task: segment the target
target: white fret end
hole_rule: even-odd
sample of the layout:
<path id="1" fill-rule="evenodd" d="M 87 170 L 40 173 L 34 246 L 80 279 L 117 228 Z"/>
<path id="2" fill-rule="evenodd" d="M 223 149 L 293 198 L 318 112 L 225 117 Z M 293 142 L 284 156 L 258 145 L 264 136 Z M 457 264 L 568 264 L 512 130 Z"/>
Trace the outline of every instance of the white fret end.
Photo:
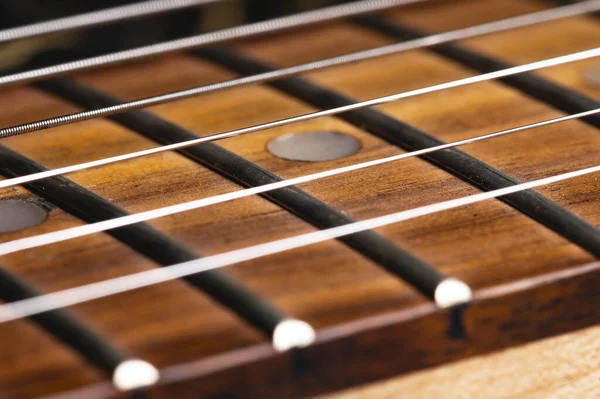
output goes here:
<path id="1" fill-rule="evenodd" d="M 276 351 L 280 352 L 284 352 L 291 349 L 305 347 L 313 344 L 316 338 L 315 330 L 307 323 L 303 321 L 294 319 L 286 319 L 278 324 L 275 329 L 273 335 L 273 346 Z"/>
<path id="2" fill-rule="evenodd" d="M 445 308 L 469 303 L 472 299 L 472 292 L 469 286 L 460 280 L 449 278 L 442 281 L 436 288 L 434 294 L 434 299 L 438 307 Z"/>
<path id="3" fill-rule="evenodd" d="M 153 365 L 145 361 L 136 359 L 132 359 L 120 363 L 116 368 L 113 374 L 113 385 L 120 391 L 128 391 L 154 385 L 159 379 L 159 372 Z"/>

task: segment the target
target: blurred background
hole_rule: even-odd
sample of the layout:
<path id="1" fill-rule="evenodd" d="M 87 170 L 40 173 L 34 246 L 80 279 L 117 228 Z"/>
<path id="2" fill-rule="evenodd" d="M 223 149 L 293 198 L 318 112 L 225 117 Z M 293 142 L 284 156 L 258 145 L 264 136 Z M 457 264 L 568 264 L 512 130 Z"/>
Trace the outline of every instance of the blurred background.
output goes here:
<path id="1" fill-rule="evenodd" d="M 80 30 L 75 33 L 64 33 L 18 41 L 0 46 L 0 69 L 18 69 L 25 62 L 31 68 L 31 62 L 42 50 L 55 49 L 63 52 L 62 58 L 69 60 L 68 49 L 73 59 L 115 51 L 185 36 L 200 32 L 223 28 L 246 22 L 252 22 L 348 1 L 338 0 L 224 0 L 218 3 L 201 6 L 159 16 L 118 23 L 86 30 Z M 74 0 L 0 0 L 0 29 L 4 29 L 100 9 L 139 2 L 140 0 L 92 0 L 88 1 Z M 33 64 L 45 62 L 39 60 Z"/>

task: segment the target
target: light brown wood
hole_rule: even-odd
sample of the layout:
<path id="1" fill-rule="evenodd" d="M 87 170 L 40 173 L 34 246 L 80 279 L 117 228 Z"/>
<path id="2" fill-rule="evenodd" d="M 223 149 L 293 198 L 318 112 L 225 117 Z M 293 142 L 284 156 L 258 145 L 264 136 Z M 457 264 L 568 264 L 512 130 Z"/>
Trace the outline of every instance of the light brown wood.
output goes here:
<path id="1" fill-rule="evenodd" d="M 600 327 L 593 327 L 573 333 L 543 340 L 533 343 L 423 371 L 357 388 L 343 392 L 319 397 L 319 399 L 363 399 L 422 398 L 433 399 L 450 397 L 460 399 L 484 397 L 490 399 L 525 398 L 530 399 L 597 398 L 600 394 L 600 388 L 598 383 L 600 360 L 598 355 L 600 338 Z"/>
<path id="2" fill-rule="evenodd" d="M 380 234 L 451 276 L 463 279 L 477 290 L 587 264 L 595 259 L 590 254 L 499 201 L 491 201 L 376 230 Z M 319 329 L 393 312 L 410 311 L 427 301 L 406 285 L 339 242 L 333 241 L 227 268 L 229 273 L 293 316 L 304 319 Z M 161 368 L 214 356 L 266 341 L 259 333 L 188 285 L 176 281 L 72 307 L 72 311 L 134 355 L 148 360 Z M 219 144 L 285 179 L 402 152 L 397 148 L 358 128 L 332 117 L 269 130 L 219 142 Z M 562 113 L 497 82 L 489 82 L 387 104 L 377 108 L 447 142 L 558 116 Z M 475 188 L 422 160 L 412 159 L 301 186 L 303 190 L 358 220 L 479 192 Z M 235 184 L 178 154 L 168 153 L 68 175 L 69 178 L 132 213 L 240 189 Z M 315 230 L 312 226 L 262 198 L 249 198 L 153 221 L 149 223 L 204 256 Z M 105 379 L 100 373 L 25 321 L 0 325 L 0 338 L 11 345 L 0 345 L 0 363 L 14 366 L 0 369 L 0 397 L 30 397 L 80 388 Z M 0 264 L 47 292 L 157 267 L 153 263 L 107 235 L 102 234 L 2 257 Z M 599 131 L 578 120 L 465 147 L 463 150 L 523 182 L 596 164 L 600 141 Z M 314 111 L 309 105 L 266 86 L 249 86 L 155 107 L 148 110 L 197 134 L 205 135 Z M 408 90 L 472 75 L 473 71 L 423 49 L 306 75 L 310 80 L 360 100 Z M 2 144 L 52 168 L 152 147 L 153 142 L 110 121 L 95 120 L 3 140 Z M 177 55 L 100 70 L 76 76 L 77 81 L 127 100 L 232 78 L 233 73 L 188 55 Z M 232 45 L 234 49 L 281 67 L 390 43 L 390 39 L 347 23 L 339 22 Z M 599 45 L 600 24 L 591 18 L 580 17 L 472 40 L 463 45 L 520 64 Z M 488 0 L 451 2 L 399 10 L 388 16 L 428 30 L 443 30 L 542 9 L 542 3 L 515 0 L 500 2 Z M 291 162 L 273 157 L 264 149 L 269 140 L 285 133 L 332 129 L 359 138 L 363 147 L 359 153 L 341 160 L 318 163 Z M 76 107 L 33 88 L 25 87 L 0 92 L 0 126 L 7 126 L 75 111 Z M 540 189 L 541 193 L 596 226 L 600 226 L 597 176 L 593 175 Z M 581 73 L 593 62 L 580 62 L 539 72 L 545 77 L 598 99 L 600 90 L 585 83 Z M 58 209 L 42 225 L 20 232 L 0 235 L 2 242 L 77 225 L 82 222 Z M 1 198 L 33 198 L 22 188 L 0 191 Z"/>

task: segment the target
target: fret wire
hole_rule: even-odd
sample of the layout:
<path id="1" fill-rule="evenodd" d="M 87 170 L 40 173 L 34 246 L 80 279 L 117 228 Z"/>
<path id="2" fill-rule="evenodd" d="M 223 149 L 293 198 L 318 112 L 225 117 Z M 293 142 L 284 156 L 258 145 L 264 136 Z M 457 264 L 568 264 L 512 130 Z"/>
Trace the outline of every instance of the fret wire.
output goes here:
<path id="1" fill-rule="evenodd" d="M 494 198 L 559 182 L 593 173 L 600 172 L 600 165 L 597 165 L 504 188 L 423 206 L 328 229 L 290 237 L 223 253 L 158 269 L 140 272 L 56 292 L 0 306 L 0 323 L 3 323 L 40 313 L 73 305 L 169 281 L 183 277 L 303 247 L 327 241 L 336 238 L 448 210 L 461 207 Z"/>
<path id="2" fill-rule="evenodd" d="M 344 245 L 372 261 L 379 267 L 410 285 L 427 298 L 435 299 L 438 286 L 448 277 L 375 232 L 368 231 L 343 238 Z M 254 187 L 283 180 L 278 176 L 264 169 L 247 159 L 212 143 L 207 143 L 202 145 L 181 149 L 176 152 L 195 163 L 210 170 L 243 188 Z M 338 210 L 314 197 L 297 187 L 290 187 L 285 190 L 279 190 L 261 194 L 261 197 L 319 229 L 333 227 L 355 221 Z M 155 142 L 159 145 L 171 144 L 200 137 L 190 131 L 149 112 L 134 112 L 111 118 L 113 122 Z M 118 100 L 107 94 L 85 85 L 67 79 L 43 84 L 43 90 L 62 99 L 84 107 L 99 104 L 109 105 L 118 104 Z M 50 179 L 39 183 L 43 186 L 55 179 Z M 160 125 L 159 129 L 153 128 Z"/>
<path id="3" fill-rule="evenodd" d="M 540 76 L 530 74 L 507 79 L 502 79 L 500 83 L 513 88 L 532 98 L 536 99 L 565 113 L 576 113 L 599 107 L 600 103 L 587 95 Z M 467 46 L 462 46 L 455 44 L 450 43 L 426 49 L 430 52 L 461 65 L 478 73 L 483 73 L 510 67 L 510 63 L 492 57 Z M 428 34 L 396 22 L 392 22 L 376 16 L 357 18 L 354 22 L 363 27 L 394 40 L 405 40 L 428 36 Z M 600 118 L 591 118 L 584 121 L 595 127 L 600 129 Z M 590 17 L 597 14 L 593 13 Z"/>
<path id="4" fill-rule="evenodd" d="M 5 188 L 42 179 L 137 158 L 218 140 L 235 137 L 267 129 L 338 114 L 358 109 L 374 106 L 416 96 L 468 85 L 492 80 L 503 77 L 587 59 L 600 56 L 600 48 L 596 48 L 579 52 L 487 73 L 400 93 L 381 97 L 340 107 L 319 111 L 243 128 L 206 136 L 195 139 L 143 150 L 55 169 L 0 181 L 0 188 Z"/>
<path id="5" fill-rule="evenodd" d="M 183 51 L 233 40 L 245 38 L 267 33 L 272 33 L 313 24 L 342 18 L 351 17 L 404 5 L 422 2 L 429 0 L 364 0 L 357 2 L 335 6 L 235 27 L 184 38 L 102 55 L 13 74 L 0 77 L 0 86 L 29 82 L 46 78 L 54 77 L 77 71 L 81 71 L 102 66 L 107 66 L 154 56 Z"/>
<path id="6" fill-rule="evenodd" d="M 172 280 L 180 277 L 214 269 L 249 260 L 306 246 L 373 228 L 379 227 L 455 208 L 520 191 L 600 171 L 600 165 L 522 184 L 508 188 L 480 194 L 481 198 L 475 199 L 476 195 L 421 207 L 322 231 L 279 240 L 176 265 L 170 266 L 165 270 L 143 272 L 62 291 L 10 304 L 0 306 L 0 323 L 6 322 L 75 304 L 89 301 L 139 288 Z M 600 113 L 600 108 L 589 111 L 539 122 L 421 150 L 326 171 L 255 188 L 263 192 L 377 165 L 402 159 L 485 140 L 526 130 Z M 414 40 L 414 42 L 426 42 L 429 38 L 429 43 L 421 46 L 429 46 L 478 35 L 474 33 L 464 37 L 448 38 L 452 34 L 506 21 L 541 14 L 555 10 L 548 10 L 541 12 L 489 23 Z M 411 41 L 356 53 L 370 53 L 371 55 L 362 54 L 359 58 L 348 61 L 341 61 L 345 56 L 332 58 L 341 60 L 336 63 L 317 68 L 324 68 L 412 49 L 408 47 L 398 50 L 404 44 L 410 44 Z M 248 189 L 232 193 L 232 198 L 219 200 L 213 204 L 256 194 L 244 192 L 254 190 Z M 597 3 L 592 10 L 562 15 L 573 16 L 600 9 L 600 1 L 591 1 L 588 3 Z M 44 297 L 51 298 L 48 310 L 40 306 L 35 310 L 35 303 L 41 304 Z M 267 78 L 263 81 L 268 81 L 305 72 L 307 70 L 299 70 L 288 75 L 280 75 Z M 109 283 L 114 284 L 125 280 L 125 286 L 120 286 L 113 290 L 106 290 Z M 133 284 L 134 277 L 139 275 L 145 279 L 141 283 Z M 543 22 L 538 20 L 525 22 L 524 18 L 521 26 Z M 523 188 L 504 193 L 496 193 L 513 188 L 524 186 Z M 81 295 L 83 289 L 94 290 L 88 295 Z M 240 86 L 244 84 L 257 83 L 257 81 L 250 81 L 225 88 Z M 71 295 L 75 300 L 54 299 Z M 195 3 L 210 3 L 221 0 L 203 0 Z M 548 20 L 564 18 L 553 15 Z M 283 70 L 263 74 L 255 76 L 274 74 Z M 295 243 L 290 240 L 302 239 L 301 243 Z M 509 29 L 512 27 L 501 27 L 497 31 Z M 285 69 L 300 68 L 307 63 L 299 66 Z M 372 227 L 364 227 L 369 222 Z M 328 233 L 327 237 L 318 233 Z M 0 30 L 0 43 L 3 37 Z M 324 62 L 329 60 L 322 60 L 314 63 Z M 55 176 L 66 172 L 49 175 Z M 49 177 L 44 176 L 34 180 Z M 206 198 L 213 199 L 221 196 Z M 6 182 L 19 179 L 11 179 Z M 96 115 L 95 117 L 107 115 Z"/>
<path id="7" fill-rule="evenodd" d="M 356 52 L 344 55 L 302 64 L 273 71 L 226 81 L 145 98 L 128 102 L 113 106 L 83 111 L 0 129 L 0 138 L 13 136 L 117 114 L 133 110 L 184 99 L 223 90 L 251 84 L 264 83 L 283 78 L 332 67 L 416 49 L 424 48 L 449 42 L 531 25 L 584 14 L 595 11 L 600 10 L 600 0 L 594 0 L 586 2 L 542 11 L 473 26 L 394 44 Z"/>
<path id="8" fill-rule="evenodd" d="M 86 13 L 20 26 L 3 30 L 0 30 L 0 43 L 4 43 L 12 41 L 60 32 L 68 31 L 82 28 L 86 28 L 123 21 L 131 19 L 154 15 L 187 8 L 219 2 L 224 0 L 150 0 L 129 5 L 114 7 Z"/>
<path id="9" fill-rule="evenodd" d="M 68 311 L 57 310 L 43 315 L 34 316 L 29 319 L 47 333 L 55 337 L 59 342 L 72 350 L 99 370 L 110 376 L 119 366 L 131 358 L 131 355 L 122 349 L 87 323 Z M 21 278 L 0 266 L 0 278 L 2 282 L 2 288 L 0 296 L 3 302 L 8 303 L 41 295 L 38 289 Z"/>
<path id="10" fill-rule="evenodd" d="M 208 295 L 217 303 L 239 316 L 249 325 L 271 338 L 274 347 L 283 348 L 279 326 L 290 318 L 287 315 L 258 294 L 234 278 L 221 271 L 214 271 L 185 278 L 187 284 Z M 58 177 L 46 181 L 29 184 L 27 190 L 58 206 L 67 213 L 86 223 L 94 223 L 127 215 L 129 213 L 112 202 L 63 177 Z M 195 259 L 200 256 L 185 245 L 144 223 L 139 223 L 118 229 L 107 231 L 108 235 L 132 250 L 152 261 L 160 267 Z M 45 169 L 44 166 L 6 147 L 0 146 L 0 158 L 3 162 L 1 173 L 6 176 L 17 176 Z M 308 336 L 292 335 L 293 340 L 286 339 L 283 343 L 291 344 L 298 343 L 297 338 L 304 338 Z"/>
<path id="11" fill-rule="evenodd" d="M 600 113 L 600 108 L 576 114 L 563 116 L 471 138 L 388 157 L 373 160 L 303 176 L 223 194 L 169 206 L 107 220 L 11 241 L 0 244 L 0 256 L 24 250 L 64 241 L 129 225 L 217 204 L 266 192 L 358 170 L 408 158 L 419 156 L 438 151 L 474 143 L 523 131 L 581 118 Z"/>

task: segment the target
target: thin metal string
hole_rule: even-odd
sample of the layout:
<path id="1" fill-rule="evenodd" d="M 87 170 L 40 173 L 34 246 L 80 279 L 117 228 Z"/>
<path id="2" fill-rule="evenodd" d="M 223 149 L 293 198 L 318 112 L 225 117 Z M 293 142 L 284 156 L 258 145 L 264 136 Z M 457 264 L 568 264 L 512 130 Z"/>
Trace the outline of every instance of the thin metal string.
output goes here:
<path id="1" fill-rule="evenodd" d="M 0 86 L 34 81 L 98 67 L 111 65 L 169 53 L 194 49 L 203 46 L 274 32 L 347 17 L 355 16 L 408 4 L 423 2 L 428 0 L 364 0 L 358 2 L 330 7 L 269 20 L 211 32 L 189 37 L 107 54 L 70 62 L 13 74 L 0 77 Z"/>
<path id="2" fill-rule="evenodd" d="M 155 15 L 196 6 L 219 2 L 224 0 L 150 0 L 128 5 L 110 8 L 92 12 L 79 14 L 62 18 L 1 30 L 0 31 L 0 43 L 1 43 L 54 33 L 61 32 L 83 28 L 87 28 L 146 16 Z"/>
<path id="3" fill-rule="evenodd" d="M 500 189 L 423 206 L 329 229 L 321 230 L 227 252 L 162 268 L 145 271 L 64 290 L 0 306 L 0 323 L 6 322 L 65 307 L 181 278 L 190 275 L 299 248 L 344 236 L 456 208 L 498 197 L 558 182 L 593 173 L 600 172 L 600 165 L 590 167 Z"/>
<path id="4" fill-rule="evenodd" d="M 270 191 L 362 169 L 408 158 L 419 156 L 433 152 L 460 146 L 515 133 L 584 117 L 600 113 L 600 108 L 593 110 L 534 123 L 454 142 L 428 148 L 333 169 L 273 183 L 196 200 L 102 221 L 15 240 L 0 244 L 0 256 L 16 252 L 77 238 L 112 229 L 209 206 Z"/>
<path id="5" fill-rule="evenodd" d="M 594 0 L 519 16 L 447 32 L 358 52 L 302 64 L 273 71 L 217 83 L 149 97 L 112 106 L 63 115 L 33 122 L 0 129 L 0 138 L 8 137 L 89 120 L 192 97 L 251 84 L 263 83 L 300 74 L 397 53 L 436 45 L 449 42 L 526 26 L 584 14 L 600 10 L 600 0 Z"/>
<path id="6" fill-rule="evenodd" d="M 470 204 L 492 198 L 600 171 L 600 165 L 555 176 L 484 193 L 442 202 L 338 227 L 274 241 L 160 269 L 148 271 L 65 290 L 0 307 L 0 323 L 50 310 L 107 296 L 126 291 L 176 279 L 188 275 L 309 245 L 350 234 Z M 324 112 L 329 112 L 319 117 L 379 104 L 408 97 L 484 81 L 540 68 L 586 59 L 600 55 L 600 48 L 594 49 L 485 74 L 354 104 L 288 119 L 304 118 L 311 119 Z M 511 129 L 415 152 L 429 152 L 485 139 L 598 113 L 600 110 L 593 110 L 584 113 L 567 116 Z M 370 165 L 359 164 L 311 175 L 313 180 L 319 175 L 325 177 L 387 162 L 391 162 L 391 158 L 414 156 L 418 154 L 409 153 L 394 157 L 388 157 L 388 161 L 380 160 L 370 161 Z M 167 208 L 161 208 L 139 214 L 129 216 L 137 217 L 142 214 L 164 216 L 159 213 Z M 256 193 L 240 194 L 250 190 L 260 190 L 267 186 L 229 193 L 241 197 Z M 272 184 L 297 184 L 309 176 Z M 216 203 L 226 201 L 224 195 L 206 199 L 214 202 L 217 197 L 224 198 Z M 29 238 L 33 239 L 55 234 L 60 235 L 61 231 Z M 16 240 L 3 244 L 8 246 L 22 240 Z M 59 241 L 79 236 L 67 237 L 63 235 Z M 103 222 L 80 227 L 92 227 Z M 174 205 L 179 208 L 190 203 Z M 105 222 L 117 221 L 124 218 L 117 218 Z M 129 224 L 139 222 L 131 219 Z M 151 150 L 160 150 L 170 145 Z M 258 128 L 254 126 L 240 130 Z M 279 123 L 285 120 L 270 123 Z"/>
<path id="7" fill-rule="evenodd" d="M 416 96 L 482 82 L 539 69 L 600 56 L 600 47 L 589 50 L 570 54 L 514 67 L 439 84 L 405 92 L 377 98 L 344 106 L 301 115 L 266 123 L 206 136 L 195 139 L 148 149 L 116 156 L 55 169 L 0 181 L 0 188 L 5 188 L 46 178 L 109 164 L 187 147 L 207 142 L 240 136 L 254 132 L 341 113 L 382 104 Z"/>

